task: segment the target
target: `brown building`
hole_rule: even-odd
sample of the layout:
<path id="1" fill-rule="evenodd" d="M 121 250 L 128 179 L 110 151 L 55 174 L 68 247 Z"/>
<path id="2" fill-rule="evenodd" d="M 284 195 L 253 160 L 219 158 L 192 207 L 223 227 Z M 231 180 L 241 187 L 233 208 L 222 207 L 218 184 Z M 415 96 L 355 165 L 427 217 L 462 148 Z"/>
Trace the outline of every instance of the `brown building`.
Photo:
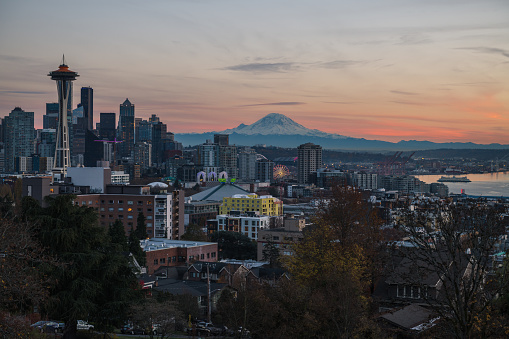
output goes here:
<path id="1" fill-rule="evenodd" d="M 183 216 L 181 212 L 183 209 L 183 192 L 175 191 L 171 193 L 155 195 L 150 194 L 150 187 L 146 186 L 130 185 L 126 186 L 122 185 L 107 185 L 106 190 L 106 194 L 95 194 L 77 195 L 75 202 L 81 206 L 93 207 L 98 213 L 99 221 L 102 226 L 106 227 L 114 223 L 117 219 L 121 221 L 127 234 L 136 228 L 136 222 L 139 214 L 144 213 L 148 236 L 150 238 L 157 238 L 178 239 L 183 233 Z"/>
<path id="2" fill-rule="evenodd" d="M 301 240 L 303 236 L 302 231 L 305 226 L 305 218 L 284 218 L 283 227 L 270 229 L 260 230 L 258 234 L 257 247 L 257 261 L 263 261 L 263 248 L 269 243 L 274 244 L 279 250 L 281 256 L 286 255 L 292 255 L 291 244 Z"/>
<path id="3" fill-rule="evenodd" d="M 149 239 L 147 240 L 142 240 L 141 245 L 146 254 L 147 272 L 148 274 L 152 274 L 161 267 L 167 267 L 180 266 L 197 261 L 206 262 L 217 262 L 218 250 L 217 243 L 185 241 L 165 239 Z"/>

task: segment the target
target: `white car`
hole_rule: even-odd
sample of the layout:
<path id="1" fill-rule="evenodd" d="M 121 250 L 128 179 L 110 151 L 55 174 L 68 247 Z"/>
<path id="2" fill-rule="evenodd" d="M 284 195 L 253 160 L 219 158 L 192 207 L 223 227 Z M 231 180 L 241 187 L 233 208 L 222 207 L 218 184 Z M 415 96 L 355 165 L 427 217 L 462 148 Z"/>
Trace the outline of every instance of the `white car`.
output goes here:
<path id="1" fill-rule="evenodd" d="M 89 324 L 85 321 L 81 320 L 78 320 L 77 323 L 77 329 L 80 330 L 90 330 L 94 329 L 94 325 Z"/>

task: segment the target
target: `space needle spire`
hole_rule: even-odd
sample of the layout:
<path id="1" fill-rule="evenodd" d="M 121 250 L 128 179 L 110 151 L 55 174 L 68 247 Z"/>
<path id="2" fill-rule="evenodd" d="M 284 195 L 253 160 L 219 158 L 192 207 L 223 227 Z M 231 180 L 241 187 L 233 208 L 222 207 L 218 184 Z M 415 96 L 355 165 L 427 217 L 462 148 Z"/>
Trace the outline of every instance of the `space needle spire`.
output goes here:
<path id="1" fill-rule="evenodd" d="M 70 165 L 70 147 L 68 123 L 67 116 L 68 106 L 72 97 L 72 82 L 79 76 L 77 72 L 71 71 L 65 63 L 65 57 L 63 54 L 62 63 L 57 70 L 53 71 L 48 74 L 57 84 L 57 90 L 59 102 L 59 111 L 55 153 L 53 169 L 53 180 L 63 180 L 66 174 L 66 170 Z"/>

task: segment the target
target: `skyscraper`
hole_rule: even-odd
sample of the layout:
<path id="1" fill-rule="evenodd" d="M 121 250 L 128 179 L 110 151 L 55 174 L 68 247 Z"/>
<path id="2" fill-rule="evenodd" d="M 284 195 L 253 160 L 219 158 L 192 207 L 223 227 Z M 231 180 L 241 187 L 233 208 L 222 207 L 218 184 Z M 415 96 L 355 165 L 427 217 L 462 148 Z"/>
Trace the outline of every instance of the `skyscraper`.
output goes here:
<path id="1" fill-rule="evenodd" d="M 311 143 L 307 143 L 299 146 L 298 149 L 298 183 L 306 184 L 310 182 L 309 176 L 312 172 L 316 172 L 316 170 L 322 166 L 322 147 L 318 145 Z"/>
<path id="2" fill-rule="evenodd" d="M 6 172 L 13 172 L 15 168 L 15 158 L 31 156 L 34 152 L 34 138 L 35 134 L 34 123 L 34 112 L 25 112 L 20 107 L 16 107 L 9 115 L 4 118 L 5 129 L 4 130 L 6 134 L 4 138 L 5 142 L 5 168 Z"/>
<path id="3" fill-rule="evenodd" d="M 83 108 L 84 128 L 85 129 L 89 130 L 93 130 L 93 89 L 90 87 L 82 87 L 81 90 L 81 104 Z"/>
<path id="4" fill-rule="evenodd" d="M 116 131 L 116 117 L 115 113 L 100 113 L 100 138 L 104 140 L 108 140 L 113 141 L 115 137 Z"/>
<path id="5" fill-rule="evenodd" d="M 46 113 L 43 117 L 43 128 L 46 129 L 57 129 L 58 124 L 59 104 L 57 103 L 46 103 Z"/>
<path id="6" fill-rule="evenodd" d="M 117 134 L 119 139 L 123 141 L 120 145 L 120 153 L 122 157 L 133 157 L 135 138 L 135 106 L 127 99 L 120 105 L 120 112 L 118 124 Z"/>
<path id="7" fill-rule="evenodd" d="M 56 174 L 60 174 L 58 179 L 62 180 L 66 173 L 67 168 L 70 164 L 70 146 L 68 122 L 68 116 L 71 115 L 69 111 L 72 106 L 72 81 L 76 79 L 79 76 L 77 72 L 71 71 L 65 63 L 65 59 L 63 59 L 62 63 L 57 70 L 51 72 L 47 75 L 52 77 L 50 78 L 56 81 L 57 85 L 57 90 L 59 101 L 59 114 L 57 130 L 57 134 L 53 173 Z"/>

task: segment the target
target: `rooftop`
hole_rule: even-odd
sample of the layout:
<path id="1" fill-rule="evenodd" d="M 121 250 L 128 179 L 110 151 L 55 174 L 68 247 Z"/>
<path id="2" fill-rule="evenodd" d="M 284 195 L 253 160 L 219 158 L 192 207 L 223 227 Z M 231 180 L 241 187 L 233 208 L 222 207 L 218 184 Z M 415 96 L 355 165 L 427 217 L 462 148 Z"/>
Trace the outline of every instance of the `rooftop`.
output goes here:
<path id="1" fill-rule="evenodd" d="M 187 248 L 199 246 L 209 245 L 216 244 L 211 242 L 201 242 L 191 241 L 177 240 L 158 238 L 149 239 L 141 240 L 140 243 L 141 246 L 145 252 L 158 250 L 170 248 Z"/>

